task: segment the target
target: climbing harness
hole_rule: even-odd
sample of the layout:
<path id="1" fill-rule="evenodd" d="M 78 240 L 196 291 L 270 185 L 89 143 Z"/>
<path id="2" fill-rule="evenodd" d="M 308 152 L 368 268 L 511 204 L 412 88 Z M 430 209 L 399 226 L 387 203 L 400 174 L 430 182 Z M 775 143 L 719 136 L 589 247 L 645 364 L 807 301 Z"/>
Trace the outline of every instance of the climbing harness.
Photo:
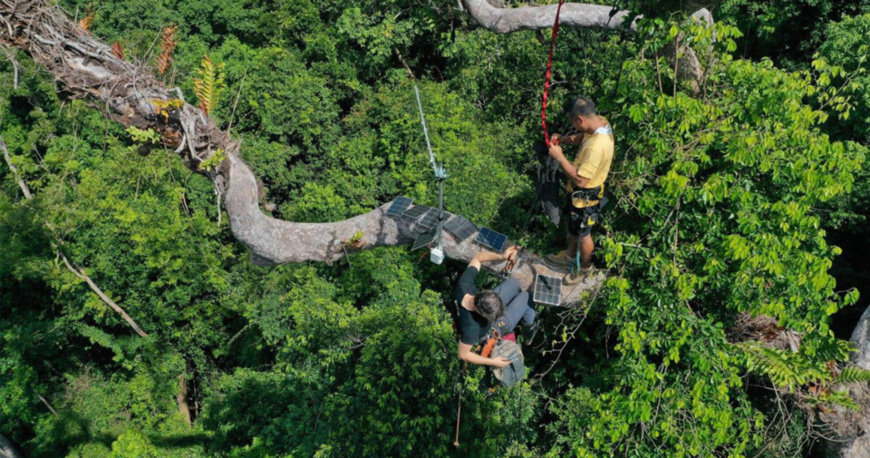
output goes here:
<path id="1" fill-rule="evenodd" d="M 541 117 L 542 119 L 542 126 L 545 142 L 548 147 L 551 145 L 546 123 L 546 110 L 548 98 L 548 93 L 550 81 L 553 56 L 555 44 L 559 29 L 559 20 L 561 8 L 565 0 L 559 0 L 556 13 L 554 24 L 551 35 L 551 40 L 543 93 Z"/>
<path id="2" fill-rule="evenodd" d="M 436 159 L 431 147 L 418 87 L 415 84 L 414 89 L 419 110 L 428 152 L 430 157 L 430 162 L 433 168 L 435 176 L 438 181 L 439 191 L 439 212 L 437 228 L 436 229 L 435 246 L 430 248 L 430 261 L 439 266 L 444 261 L 443 236 L 444 204 L 443 199 L 443 189 L 447 174 L 443 163 L 437 163 Z"/>

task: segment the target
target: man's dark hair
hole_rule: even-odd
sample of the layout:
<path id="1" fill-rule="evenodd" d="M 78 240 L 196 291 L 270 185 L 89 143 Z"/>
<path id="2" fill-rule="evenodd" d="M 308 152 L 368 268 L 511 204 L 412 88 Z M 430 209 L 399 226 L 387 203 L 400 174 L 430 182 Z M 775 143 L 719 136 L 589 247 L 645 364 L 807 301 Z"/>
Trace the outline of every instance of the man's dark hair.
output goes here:
<path id="1" fill-rule="evenodd" d="M 477 294 L 474 299 L 474 303 L 478 313 L 488 320 L 490 321 L 494 321 L 504 313 L 504 306 L 503 302 L 498 294 L 490 289 Z"/>
<path id="2" fill-rule="evenodd" d="M 578 116 L 590 116 L 596 114 L 596 109 L 594 104 L 589 98 L 581 96 L 579 97 L 572 103 L 570 111 L 570 117 L 574 118 Z"/>

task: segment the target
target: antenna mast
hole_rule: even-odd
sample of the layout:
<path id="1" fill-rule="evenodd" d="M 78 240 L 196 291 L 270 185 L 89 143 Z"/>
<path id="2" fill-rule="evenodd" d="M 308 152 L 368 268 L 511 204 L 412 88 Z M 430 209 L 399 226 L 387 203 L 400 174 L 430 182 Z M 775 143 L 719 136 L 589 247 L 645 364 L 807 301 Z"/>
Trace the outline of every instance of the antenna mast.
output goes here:
<path id="1" fill-rule="evenodd" d="M 431 248 L 430 260 L 434 263 L 440 265 L 444 258 L 443 243 L 442 243 L 444 211 L 443 198 L 443 188 L 447 175 L 443 163 L 437 163 L 432 149 L 418 88 L 416 85 L 414 87 L 424 133 L 427 148 L 430 158 L 430 162 L 433 168 L 435 176 L 439 184 L 439 213 L 435 247 Z"/>

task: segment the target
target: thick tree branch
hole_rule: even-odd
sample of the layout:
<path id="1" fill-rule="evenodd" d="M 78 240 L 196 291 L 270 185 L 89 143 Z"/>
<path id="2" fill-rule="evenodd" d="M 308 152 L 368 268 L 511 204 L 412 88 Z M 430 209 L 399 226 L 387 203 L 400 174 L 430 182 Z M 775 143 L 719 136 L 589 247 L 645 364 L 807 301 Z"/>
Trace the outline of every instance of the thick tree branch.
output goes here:
<path id="1" fill-rule="evenodd" d="M 178 377 L 179 383 L 179 391 L 176 396 L 176 400 L 180 411 L 189 428 L 192 424 L 192 418 L 189 404 L 187 400 L 188 392 L 186 381 L 183 374 Z"/>
<path id="2" fill-rule="evenodd" d="M 514 8 L 505 8 L 494 6 L 487 0 L 462 0 L 467 11 L 478 24 L 487 29 L 496 33 L 510 33 L 521 30 L 536 30 L 554 27 L 557 5 L 529 6 Z M 642 16 L 632 18 L 631 12 L 612 6 L 578 3 L 564 3 L 559 16 L 559 24 L 564 27 L 591 28 L 637 32 L 637 22 Z M 670 46 L 666 51 L 666 56 L 675 68 L 679 69 L 677 77 L 690 82 L 694 93 L 698 93 L 703 74 L 700 62 L 694 50 L 687 46 L 678 47 Z M 713 15 L 705 8 L 701 8 L 692 14 L 693 20 L 705 23 L 709 26 L 713 26 Z"/>
<path id="3" fill-rule="evenodd" d="M 70 96 L 88 101 L 112 120 L 143 129 L 154 128 L 161 132 L 165 146 L 175 149 L 186 166 L 211 178 L 224 197 L 224 207 L 229 215 L 231 230 L 236 238 L 251 249 L 254 262 L 261 265 L 309 261 L 333 262 L 345 255 L 345 242 L 359 232 L 364 233 L 360 243 L 364 249 L 410 243 L 425 229 L 406 219 L 386 217 L 387 204 L 368 213 L 335 223 L 298 223 L 279 220 L 262 213 L 259 204 L 257 181 L 252 171 L 240 157 L 240 144 L 219 129 L 201 110 L 186 103 L 165 117 L 159 113 L 155 101 L 175 100 L 173 93 L 154 78 L 148 69 L 140 68 L 113 55 L 109 46 L 97 40 L 74 24 L 61 10 L 42 1 L 0 0 L 0 19 L 12 25 L 13 35 L 0 28 L 0 41 L 23 50 L 55 77 Z M 536 273 L 564 276 L 568 271 L 548 264 L 536 255 L 525 253 L 511 275 L 527 288 L 533 283 Z M 480 248 L 469 240 L 459 244 L 447 235 L 445 239 L 445 252 L 449 258 L 467 262 Z M 563 300 L 564 304 L 577 303 L 583 293 L 600 286 L 603 274 L 569 288 Z M 213 172 L 200 171 L 199 164 L 220 148 L 228 158 Z M 489 266 L 498 271 L 502 266 Z"/>
<path id="4" fill-rule="evenodd" d="M 535 30 L 553 27 L 557 8 L 557 4 L 511 8 L 503 8 L 494 6 L 486 0 L 462 0 L 466 10 L 480 26 L 497 33 L 510 33 L 521 30 Z M 562 7 L 560 15 L 560 26 L 584 28 L 592 27 L 613 30 L 623 30 L 636 31 L 638 17 L 627 24 L 624 23 L 630 16 L 630 12 L 612 6 L 580 3 L 565 3 Z"/>

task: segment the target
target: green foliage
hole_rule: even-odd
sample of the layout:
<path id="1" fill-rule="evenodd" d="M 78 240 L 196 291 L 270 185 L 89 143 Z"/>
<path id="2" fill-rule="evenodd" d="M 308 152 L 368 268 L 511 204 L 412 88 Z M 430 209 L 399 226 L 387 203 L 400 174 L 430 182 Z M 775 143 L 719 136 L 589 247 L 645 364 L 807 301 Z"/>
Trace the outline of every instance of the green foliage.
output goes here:
<path id="1" fill-rule="evenodd" d="M 836 382 L 846 385 L 855 383 L 870 382 L 870 371 L 854 366 L 848 366 L 842 370 L 840 374 L 836 378 Z"/>
<path id="2" fill-rule="evenodd" d="M 810 361 L 806 356 L 786 350 L 765 347 L 757 343 L 748 343 L 742 345 L 746 358 L 748 370 L 768 377 L 775 385 L 792 389 L 800 385 L 804 385 L 810 382 L 820 382 L 831 378 L 824 366 L 823 362 Z"/>
<path id="3" fill-rule="evenodd" d="M 157 132 L 152 129 L 143 130 L 139 129 L 134 126 L 130 126 L 127 128 L 127 132 L 133 140 L 134 142 L 142 144 L 147 143 L 154 143 L 160 140 L 160 136 Z"/>
<path id="4" fill-rule="evenodd" d="M 222 164 L 227 158 L 223 149 L 219 148 L 218 150 L 213 152 L 206 160 L 199 164 L 199 168 L 209 171 L 211 171 Z"/>
<path id="5" fill-rule="evenodd" d="M 867 372 L 847 367 L 836 373 L 852 349 L 834 336 L 832 319 L 858 301 L 858 291 L 838 284 L 830 268 L 839 260 L 830 227 L 858 237 L 866 185 L 866 61 L 861 58 L 869 17 L 855 16 L 823 30 L 846 4 L 816 0 L 794 3 L 733 0 L 714 12 L 724 23 L 711 30 L 671 16 L 663 1 L 645 9 L 638 36 L 587 29 L 563 29 L 556 49 L 548 125 L 561 131 L 567 102 L 580 93 L 591 96 L 616 129 L 617 149 L 610 186 L 616 193 L 597 237 L 599 265 L 612 273 L 603 290 L 574 312 L 538 308 L 547 345 L 525 351 L 534 382 L 489 393 L 484 369 L 473 367 L 461 378 L 449 317 L 443 308 L 462 265 L 431 266 L 403 246 L 358 252 L 333 265 L 253 266 L 226 226 L 218 226 L 211 182 L 183 168 L 168 150 L 140 158 L 134 144 L 160 141 L 155 132 L 117 126 L 80 102 L 60 102 L 54 82 L 21 54 L 21 88 L 11 88 L 11 64 L 0 58 L 0 132 L 21 175 L 37 198 L 26 203 L 5 164 L 0 171 L 0 429 L 32 456 L 451 456 L 457 397 L 462 396 L 461 454 L 470 456 L 792 456 L 804 453 L 806 414 L 794 410 L 784 421 L 774 396 L 748 388 L 747 376 L 790 389 L 810 406 L 851 401 L 836 385 L 867 381 Z M 446 209 L 507 233 L 535 251 L 555 251 L 565 241 L 537 210 L 532 142 L 540 137 L 540 82 L 546 60 L 546 35 L 527 31 L 502 36 L 481 29 L 451 2 L 369 1 L 201 2 L 121 0 L 95 10 L 91 31 L 100 40 L 120 42 L 131 59 L 154 62 L 153 44 L 166 25 L 179 25 L 172 71 L 163 77 L 197 99 L 224 131 L 231 125 L 279 218 L 312 223 L 352 218 L 402 194 L 429 205 L 438 199 L 411 86 L 420 87 L 434 149 L 450 174 L 445 190 Z M 797 354 L 737 340 L 740 320 L 764 315 L 803 337 Z M 674 36 L 694 45 L 706 74 L 695 98 L 662 56 Z M 151 335 L 142 340 L 55 257 L 59 247 Z M 184 379 L 194 421 L 189 429 L 175 403 Z M 226 158 L 219 150 L 200 166 L 210 171 Z M 90 1 L 62 1 L 68 11 L 83 11 Z M 165 117 L 180 101 L 153 103 Z M 757 58 L 755 62 L 734 59 L 735 52 Z M 765 59 L 781 42 L 791 46 Z"/>

